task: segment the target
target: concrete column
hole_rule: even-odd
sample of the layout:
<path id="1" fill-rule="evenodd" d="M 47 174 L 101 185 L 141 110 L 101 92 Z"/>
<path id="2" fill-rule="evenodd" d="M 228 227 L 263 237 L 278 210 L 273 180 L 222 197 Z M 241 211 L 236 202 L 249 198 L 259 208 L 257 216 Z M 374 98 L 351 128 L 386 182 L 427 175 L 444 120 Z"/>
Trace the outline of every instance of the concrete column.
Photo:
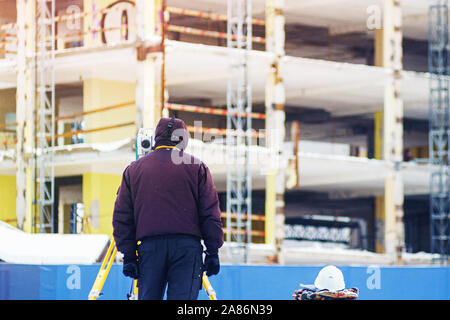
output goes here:
<path id="1" fill-rule="evenodd" d="M 17 82 L 16 103 L 17 135 L 16 158 L 16 187 L 17 191 L 16 206 L 17 226 L 27 232 L 33 232 L 33 207 L 32 202 L 33 196 L 32 171 L 30 157 L 33 145 L 33 121 L 34 99 L 34 65 L 33 65 L 35 49 L 35 1 L 29 0 L 17 0 L 17 7 L 18 50 L 17 61 Z"/>
<path id="2" fill-rule="evenodd" d="M 267 244 L 276 245 L 275 230 L 275 219 L 276 209 L 275 205 L 276 201 L 275 182 L 275 178 L 278 171 L 277 169 L 269 169 L 266 173 L 266 186 L 265 195 L 266 199 L 265 208 L 265 243 Z"/>
<path id="3" fill-rule="evenodd" d="M 266 241 L 275 242 L 276 251 L 275 258 L 276 263 L 284 264 L 284 259 L 282 253 L 282 247 L 284 236 L 284 223 L 285 219 L 284 212 L 285 174 L 284 170 L 286 166 L 283 162 L 281 156 L 285 135 L 285 89 L 282 75 L 280 71 L 280 63 L 285 53 L 284 49 L 285 43 L 285 19 L 283 14 L 284 0 L 266 0 L 266 51 L 272 53 L 272 60 L 268 70 L 266 81 L 266 96 L 265 100 L 266 112 L 266 120 L 267 146 L 275 157 L 272 161 L 266 183 L 266 215 L 272 223 L 266 223 L 266 233 L 273 236 L 266 238 Z"/>
<path id="4" fill-rule="evenodd" d="M 403 212 L 404 190 L 403 181 L 399 167 L 403 159 L 403 101 L 401 96 L 402 60 L 403 55 L 402 48 L 402 16 L 400 0 L 384 0 L 384 22 L 383 29 L 375 33 L 376 37 L 375 45 L 376 51 L 375 58 L 376 64 L 385 68 L 391 73 L 385 85 L 384 100 L 384 106 L 382 116 L 382 143 L 377 145 L 375 153 L 381 156 L 383 160 L 391 161 L 395 167 L 385 180 L 384 208 L 376 208 L 377 226 L 381 227 L 377 236 L 377 252 L 385 252 L 393 256 L 397 262 L 400 262 L 404 246 L 404 235 Z M 377 114 L 375 118 L 377 123 L 381 114 Z M 385 210 L 381 214 L 380 210 Z"/>
<path id="5" fill-rule="evenodd" d="M 162 82 L 161 71 L 163 59 L 162 58 L 162 26 L 161 22 L 163 18 L 162 7 L 162 0 L 137 0 L 136 5 L 137 13 L 136 18 L 137 30 L 137 73 L 136 96 L 137 116 L 136 121 L 138 128 L 155 128 L 157 123 L 162 115 L 162 105 L 167 97 L 167 93 L 162 94 Z"/>

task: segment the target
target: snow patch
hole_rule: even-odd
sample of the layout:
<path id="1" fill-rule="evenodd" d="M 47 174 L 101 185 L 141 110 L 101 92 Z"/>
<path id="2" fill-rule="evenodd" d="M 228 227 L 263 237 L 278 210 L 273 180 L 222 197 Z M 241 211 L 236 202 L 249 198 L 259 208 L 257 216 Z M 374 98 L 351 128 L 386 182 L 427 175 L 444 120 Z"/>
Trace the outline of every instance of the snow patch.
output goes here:
<path id="1" fill-rule="evenodd" d="M 9 263 L 30 264 L 92 264 L 97 262 L 109 241 L 109 236 L 101 234 L 95 235 L 73 234 L 30 234 L 15 228 L 4 222 L 0 221 L 0 259 L 5 262 Z"/>

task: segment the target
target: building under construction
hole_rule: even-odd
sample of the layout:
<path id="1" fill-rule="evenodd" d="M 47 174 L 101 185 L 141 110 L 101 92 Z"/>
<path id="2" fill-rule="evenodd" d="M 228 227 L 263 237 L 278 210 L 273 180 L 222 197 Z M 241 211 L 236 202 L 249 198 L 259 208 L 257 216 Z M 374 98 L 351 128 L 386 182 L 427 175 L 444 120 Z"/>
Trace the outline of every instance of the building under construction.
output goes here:
<path id="1" fill-rule="evenodd" d="M 204 161 L 210 169 L 219 194 L 226 242 L 220 254 L 224 264 L 270 264 L 275 265 L 338 264 L 425 265 L 448 262 L 450 229 L 448 173 L 449 119 L 448 12 L 447 1 L 399 0 L 191 0 L 134 0 L 0 0 L 0 188 L 4 234 L 38 235 L 36 245 L 48 234 L 58 234 L 62 240 L 66 234 L 103 235 L 112 236 L 112 211 L 125 166 L 136 159 L 136 136 L 140 128 L 154 128 L 160 118 L 174 115 L 185 121 L 192 138 L 187 151 Z M 27 264 L 25 254 L 18 258 L 2 243 L 0 260 Z M 101 259 L 105 244 L 99 244 L 97 262 Z"/>

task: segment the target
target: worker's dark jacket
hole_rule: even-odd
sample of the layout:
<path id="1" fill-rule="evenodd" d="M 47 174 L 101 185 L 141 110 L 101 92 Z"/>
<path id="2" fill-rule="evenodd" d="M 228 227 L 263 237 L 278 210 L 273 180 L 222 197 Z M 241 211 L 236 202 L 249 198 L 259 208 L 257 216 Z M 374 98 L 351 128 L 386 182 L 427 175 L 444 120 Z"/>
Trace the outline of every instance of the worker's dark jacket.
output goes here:
<path id="1" fill-rule="evenodd" d="M 196 236 L 203 239 L 208 252 L 212 254 L 217 252 L 223 243 L 223 236 L 218 197 L 210 172 L 206 165 L 199 160 L 183 151 L 163 148 L 154 151 L 136 161 L 132 162 L 124 171 L 121 185 L 118 191 L 113 214 L 113 234 L 118 250 L 124 254 L 135 254 L 138 241 L 150 236 L 173 234 L 184 234 Z M 156 146 L 169 145 L 176 145 L 184 149 L 187 145 L 189 136 L 183 121 L 176 119 L 173 129 L 177 132 L 184 128 L 184 134 L 181 143 L 169 140 L 161 135 L 166 128 L 169 119 L 163 117 L 155 130 Z"/>

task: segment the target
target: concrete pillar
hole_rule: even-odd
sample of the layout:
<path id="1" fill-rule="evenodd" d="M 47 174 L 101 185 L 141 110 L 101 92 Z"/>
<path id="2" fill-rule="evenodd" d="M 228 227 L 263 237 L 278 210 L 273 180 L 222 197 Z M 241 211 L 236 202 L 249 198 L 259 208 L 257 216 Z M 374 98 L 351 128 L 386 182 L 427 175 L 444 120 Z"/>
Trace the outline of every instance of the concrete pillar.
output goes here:
<path id="1" fill-rule="evenodd" d="M 33 145 L 33 131 L 34 91 L 35 83 L 33 67 L 35 47 L 35 0 L 17 0 L 17 30 L 18 44 L 17 67 L 16 117 L 17 121 L 16 172 L 16 187 L 17 191 L 16 206 L 17 226 L 27 232 L 33 232 L 34 219 L 32 202 L 33 196 L 32 170 L 30 160 L 31 153 Z"/>
<path id="2" fill-rule="evenodd" d="M 266 186 L 265 195 L 266 199 L 265 208 L 265 243 L 267 244 L 276 245 L 275 230 L 275 221 L 276 209 L 275 205 L 276 201 L 275 182 L 275 178 L 278 171 L 277 169 L 269 169 L 266 173 Z"/>
<path id="3" fill-rule="evenodd" d="M 401 96 L 402 58 L 402 16 L 400 0 L 384 0 L 384 24 L 382 30 L 375 33 L 375 64 L 388 70 L 390 74 L 385 86 L 383 112 L 375 114 L 375 124 L 376 130 L 380 130 L 380 115 L 382 119 L 382 139 L 376 137 L 379 131 L 375 131 L 375 151 L 376 157 L 393 162 L 394 168 L 388 175 L 385 181 L 385 190 L 384 197 L 376 200 L 376 206 L 381 206 L 381 199 L 384 199 L 384 206 L 376 208 L 376 216 L 378 229 L 377 240 L 377 252 L 391 254 L 399 263 L 404 249 L 404 235 L 403 212 L 404 191 L 403 180 L 398 167 L 403 160 L 403 101 Z"/>
<path id="4" fill-rule="evenodd" d="M 272 53 L 272 60 L 268 70 L 266 81 L 266 96 L 265 100 L 266 112 L 266 120 L 267 146 L 275 157 L 272 161 L 271 167 L 267 176 L 266 187 L 266 207 L 268 210 L 265 215 L 274 223 L 266 223 L 266 233 L 273 236 L 266 238 L 266 241 L 274 241 L 276 249 L 275 261 L 281 264 L 285 263 L 282 253 L 282 247 L 284 236 L 284 204 L 285 182 L 285 164 L 282 163 L 281 156 L 285 135 L 285 89 L 282 75 L 280 71 L 280 62 L 285 53 L 284 47 L 285 43 L 285 19 L 283 14 L 284 0 L 266 0 L 266 51 Z"/>
<path id="5" fill-rule="evenodd" d="M 136 95 L 137 116 L 136 121 L 138 128 L 155 128 L 157 123 L 162 115 L 162 105 L 167 99 L 167 90 L 162 87 L 163 83 L 162 74 L 163 60 L 162 53 L 163 49 L 162 40 L 162 21 L 163 17 L 162 8 L 162 0 L 137 0 L 136 5 L 137 13 L 136 17 L 137 33 L 137 72 Z"/>

